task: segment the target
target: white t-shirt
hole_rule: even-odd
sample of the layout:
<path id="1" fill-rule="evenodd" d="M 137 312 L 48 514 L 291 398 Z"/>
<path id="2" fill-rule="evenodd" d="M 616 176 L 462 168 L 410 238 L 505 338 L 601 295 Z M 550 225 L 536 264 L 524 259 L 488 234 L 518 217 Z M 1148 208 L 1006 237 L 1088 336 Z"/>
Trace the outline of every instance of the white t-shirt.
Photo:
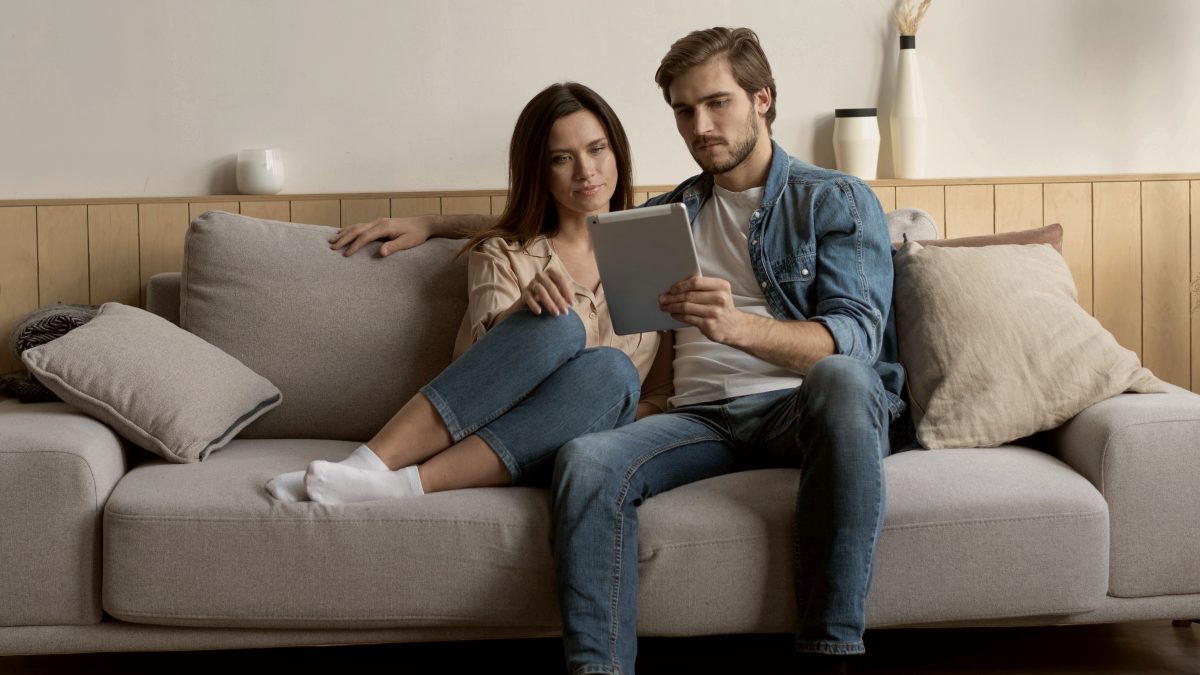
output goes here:
<path id="1" fill-rule="evenodd" d="M 696 327 L 675 330 L 674 375 L 675 394 L 668 403 L 673 407 L 797 387 L 803 382 L 803 377 L 792 371 L 772 364 L 741 350 L 711 341 Z M 693 233 L 703 276 L 721 277 L 730 283 L 733 300 L 738 310 L 766 317 L 771 316 L 766 299 L 753 272 L 748 249 L 749 219 L 762 201 L 763 187 L 734 193 L 714 185 L 712 195 L 701 209 L 693 225 Z"/>

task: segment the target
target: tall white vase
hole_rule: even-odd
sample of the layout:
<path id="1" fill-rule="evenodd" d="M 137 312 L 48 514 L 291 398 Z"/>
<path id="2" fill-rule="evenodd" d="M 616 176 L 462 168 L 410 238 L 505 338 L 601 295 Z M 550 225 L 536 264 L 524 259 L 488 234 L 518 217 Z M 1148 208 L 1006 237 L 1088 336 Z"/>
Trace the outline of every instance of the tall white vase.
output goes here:
<path id="1" fill-rule="evenodd" d="M 921 178 L 925 176 L 926 156 L 927 116 L 922 85 L 915 47 L 915 36 L 901 36 L 894 102 L 890 117 L 890 124 L 894 173 L 896 178 Z"/>

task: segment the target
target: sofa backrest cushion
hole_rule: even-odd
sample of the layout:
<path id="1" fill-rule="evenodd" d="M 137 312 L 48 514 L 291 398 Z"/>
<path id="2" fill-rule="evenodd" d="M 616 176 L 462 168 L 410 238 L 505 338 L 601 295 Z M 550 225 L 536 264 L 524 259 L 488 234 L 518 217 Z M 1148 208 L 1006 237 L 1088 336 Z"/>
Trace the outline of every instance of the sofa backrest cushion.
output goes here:
<path id="1" fill-rule="evenodd" d="M 462 242 L 440 239 L 381 259 L 377 242 L 348 257 L 330 248 L 329 241 L 336 228 L 266 220 L 210 210 L 194 220 L 186 235 L 180 294 L 180 325 L 231 355 L 275 384 L 283 394 L 283 403 L 240 433 L 245 438 L 318 438 L 366 441 L 422 386 L 449 364 L 455 335 L 467 303 L 465 257 L 453 258 Z"/>

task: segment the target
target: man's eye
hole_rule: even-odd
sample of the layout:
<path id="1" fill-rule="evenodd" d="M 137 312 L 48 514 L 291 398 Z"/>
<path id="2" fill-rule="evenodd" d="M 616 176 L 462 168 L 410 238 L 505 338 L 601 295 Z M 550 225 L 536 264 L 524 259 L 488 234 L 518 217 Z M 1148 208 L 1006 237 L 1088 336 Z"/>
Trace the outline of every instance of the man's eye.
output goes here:
<path id="1" fill-rule="evenodd" d="M 725 107 L 729 103 L 729 99 L 719 99 L 712 101 L 712 106 L 718 108 Z"/>

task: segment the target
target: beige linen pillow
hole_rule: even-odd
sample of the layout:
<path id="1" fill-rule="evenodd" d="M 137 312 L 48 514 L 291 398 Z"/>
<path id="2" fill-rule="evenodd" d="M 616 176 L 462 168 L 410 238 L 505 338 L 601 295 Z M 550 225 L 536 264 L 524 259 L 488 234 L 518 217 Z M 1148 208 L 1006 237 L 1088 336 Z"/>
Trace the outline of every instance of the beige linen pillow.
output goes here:
<path id="1" fill-rule="evenodd" d="M 974 248 L 928 247 L 910 241 L 895 256 L 895 301 L 900 360 L 907 370 L 910 401 L 918 441 L 927 448 L 992 447 L 1057 426 L 1094 403 L 1126 391 L 1148 392 L 1163 391 L 1162 383 L 1076 302 L 1076 290 L 1065 260 L 1049 245 L 999 245 Z"/>
<path id="2" fill-rule="evenodd" d="M 216 347 L 149 312 L 116 303 L 104 304 L 94 319 L 62 337 L 22 353 L 22 359 L 32 373 L 63 400 L 113 427 L 124 438 L 175 463 L 201 462 L 212 451 L 225 445 L 246 425 L 281 402 L 281 394 L 274 385 Z"/>

